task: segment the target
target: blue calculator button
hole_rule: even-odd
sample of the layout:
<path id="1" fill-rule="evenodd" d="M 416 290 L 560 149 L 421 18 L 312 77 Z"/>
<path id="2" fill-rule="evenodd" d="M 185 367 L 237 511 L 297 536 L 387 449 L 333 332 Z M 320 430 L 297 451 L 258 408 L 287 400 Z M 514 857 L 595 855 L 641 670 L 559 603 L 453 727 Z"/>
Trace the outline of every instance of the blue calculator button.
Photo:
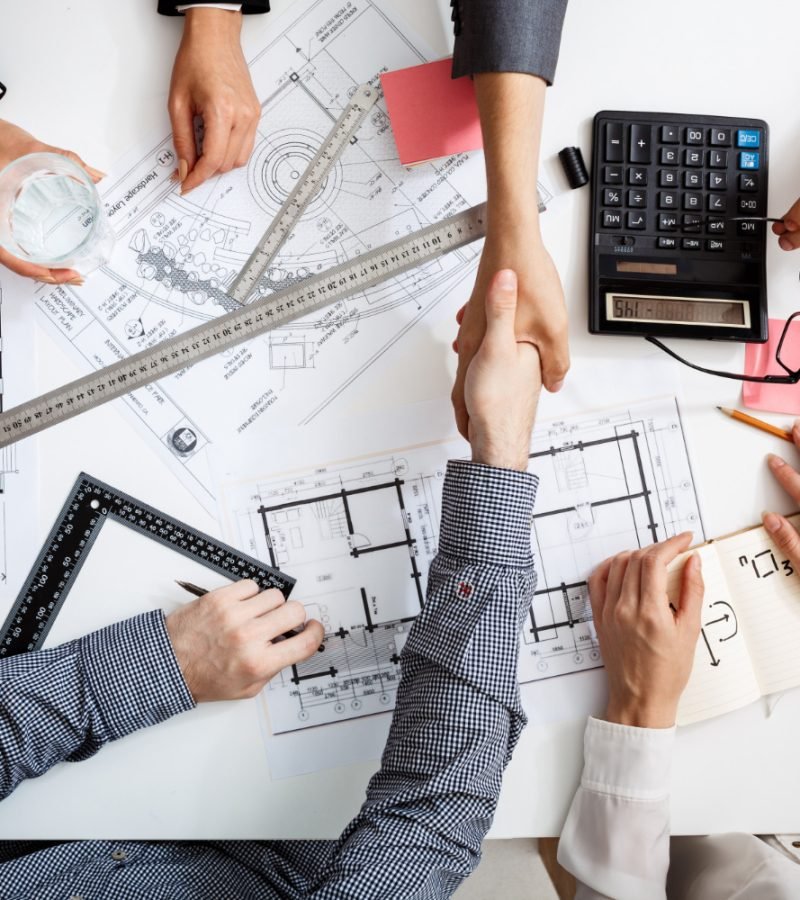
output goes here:
<path id="1" fill-rule="evenodd" d="M 760 154 L 756 152 L 741 152 L 739 155 L 739 170 L 757 170 L 760 166 Z"/>
<path id="2" fill-rule="evenodd" d="M 742 129 L 738 129 L 737 134 L 736 146 L 739 148 L 760 148 L 760 130 Z"/>

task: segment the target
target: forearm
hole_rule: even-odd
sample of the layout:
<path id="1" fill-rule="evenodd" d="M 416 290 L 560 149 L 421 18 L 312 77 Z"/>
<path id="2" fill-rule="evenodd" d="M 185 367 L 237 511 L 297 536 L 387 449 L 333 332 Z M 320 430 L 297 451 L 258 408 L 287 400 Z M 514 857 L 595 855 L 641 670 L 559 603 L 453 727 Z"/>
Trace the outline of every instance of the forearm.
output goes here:
<path id="1" fill-rule="evenodd" d="M 521 234 L 527 241 L 539 238 L 539 218 L 537 198 L 537 180 L 546 84 L 541 78 L 527 74 L 511 73 L 488 73 L 475 76 L 475 88 L 482 129 L 487 180 L 488 230 L 494 236 Z"/>
<path id="2" fill-rule="evenodd" d="M 669 865 L 669 786 L 671 758 L 675 729 L 633 728 L 590 718 L 586 731 L 584 771 L 561 835 L 557 860 L 579 881 L 575 900 L 663 900 L 666 896 L 666 882 Z"/>
<path id="3" fill-rule="evenodd" d="M 0 661 L 0 800 L 6 796 L 24 779 L 40 776 L 58 762 L 85 760 L 107 743 L 139 729 L 157 723 L 194 705 L 175 660 L 160 611 L 138 616 L 53 649 L 22 654 Z"/>
<path id="4" fill-rule="evenodd" d="M 530 519 L 536 483 L 531 475 L 460 463 L 448 468 L 439 555 L 431 568 L 426 606 L 416 621 L 402 654 L 402 676 L 394 718 L 380 770 L 370 783 L 362 811 L 345 832 L 331 862 L 316 885 L 315 899 L 350 897 L 369 887 L 370 896 L 447 897 L 478 863 L 481 843 L 495 810 L 503 773 L 524 722 L 516 681 L 518 630 L 532 598 L 535 579 L 530 551 Z"/>

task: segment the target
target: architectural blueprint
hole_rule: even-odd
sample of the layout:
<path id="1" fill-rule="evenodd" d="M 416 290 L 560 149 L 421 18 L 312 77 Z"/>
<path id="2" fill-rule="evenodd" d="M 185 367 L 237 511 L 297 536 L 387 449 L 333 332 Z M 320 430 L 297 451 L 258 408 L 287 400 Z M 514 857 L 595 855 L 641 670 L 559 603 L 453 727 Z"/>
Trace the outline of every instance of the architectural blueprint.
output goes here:
<path id="1" fill-rule="evenodd" d="M 322 462 L 280 475 L 258 476 L 259 456 L 245 449 L 224 466 L 233 475 L 221 479 L 219 501 L 228 539 L 240 548 L 292 573 L 298 580 L 296 595 L 325 627 L 326 641 L 315 657 L 278 675 L 265 690 L 271 730 L 276 734 L 391 710 L 399 678 L 399 655 L 412 623 L 424 603 L 428 569 L 437 549 L 442 484 L 448 458 L 463 455 L 464 444 L 444 440 L 333 462 Z M 702 540 L 702 525 L 677 403 L 668 398 L 539 425 L 532 440 L 529 469 L 541 479 L 531 528 L 538 583 L 532 607 L 521 633 L 520 682 L 527 682 L 602 666 L 585 582 L 592 569 L 606 557 L 689 530 Z"/>
<path id="2" fill-rule="evenodd" d="M 88 370 L 105 366 L 222 313 L 220 300 L 359 84 L 368 82 L 379 88 L 380 72 L 425 61 L 427 53 L 402 30 L 376 0 L 300 0 L 283 19 L 269 23 L 272 40 L 250 63 L 262 110 L 256 148 L 248 166 L 217 178 L 183 198 L 171 176 L 177 165 L 170 135 L 164 134 L 133 152 L 99 186 L 118 241 L 112 259 L 81 288 L 37 286 L 36 303 L 48 324 Z M 426 349 L 424 329 L 414 327 L 449 298 L 448 317 L 467 299 L 480 246 L 472 245 L 181 372 L 127 396 L 124 402 L 145 436 L 197 497 L 214 511 L 205 450 L 211 442 L 243 434 L 260 418 L 284 425 L 310 422 L 386 352 L 414 355 Z M 408 169 L 401 167 L 382 99 L 356 134 L 257 289 L 262 296 L 486 199 L 482 157 L 460 155 Z M 30 301 L 34 285 L 13 284 L 20 301 Z"/>
<path id="3" fill-rule="evenodd" d="M 38 457 L 35 438 L 31 438 L 0 450 L 0 620 L 4 619 L 35 557 L 38 534 Z M 8 301 L 0 286 L 0 410 L 31 398 L 35 368 L 34 335 L 34 315 L 31 303 Z M 9 273 L 7 281 L 24 282 L 22 278 Z"/>

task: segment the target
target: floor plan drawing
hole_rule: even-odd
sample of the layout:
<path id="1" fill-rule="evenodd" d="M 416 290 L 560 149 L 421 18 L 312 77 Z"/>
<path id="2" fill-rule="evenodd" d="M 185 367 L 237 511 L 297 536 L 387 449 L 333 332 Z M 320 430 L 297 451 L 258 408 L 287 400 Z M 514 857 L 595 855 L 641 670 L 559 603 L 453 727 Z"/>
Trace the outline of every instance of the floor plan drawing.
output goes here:
<path id="1" fill-rule="evenodd" d="M 251 72 L 263 106 L 256 147 L 248 166 L 217 178 L 183 197 L 171 177 L 177 165 L 170 134 L 132 151 L 99 186 L 117 242 L 111 261 L 79 288 L 13 284 L 23 303 L 34 299 L 48 326 L 88 370 L 103 367 L 221 314 L 231 304 L 225 293 L 358 86 L 366 82 L 378 88 L 380 72 L 426 61 L 426 51 L 411 40 L 376 0 L 302 0 L 270 33 L 272 40 L 251 62 Z M 135 423 L 171 468 L 209 509 L 214 509 L 205 451 L 210 443 L 246 433 L 260 417 L 286 425 L 310 422 L 386 353 L 423 353 L 431 340 L 418 323 L 434 314 L 450 316 L 467 299 L 481 247 L 476 243 L 128 395 L 124 402 Z M 256 287 L 255 296 L 264 296 L 486 199 L 481 156 L 459 155 L 407 169 L 400 165 L 382 98 L 347 146 L 294 231 Z"/>
<path id="2" fill-rule="evenodd" d="M 271 726 L 275 734 L 384 711 L 392 707 L 399 677 L 399 655 L 413 620 L 424 604 L 428 570 L 437 550 L 442 485 L 447 460 L 464 446 L 437 442 L 342 462 L 324 463 L 280 476 L 257 477 L 240 457 L 236 462 L 237 479 L 221 483 L 220 501 L 230 541 L 298 578 L 297 594 L 324 626 L 327 638 L 317 654 L 305 663 L 277 676 L 265 690 Z M 535 429 L 528 468 L 540 478 L 531 532 L 538 582 L 531 610 L 521 633 L 520 680 L 526 682 L 602 666 L 591 614 L 586 577 L 600 561 L 623 550 L 644 546 L 689 529 L 702 541 L 702 525 L 677 403 L 670 398 L 544 424 Z"/>

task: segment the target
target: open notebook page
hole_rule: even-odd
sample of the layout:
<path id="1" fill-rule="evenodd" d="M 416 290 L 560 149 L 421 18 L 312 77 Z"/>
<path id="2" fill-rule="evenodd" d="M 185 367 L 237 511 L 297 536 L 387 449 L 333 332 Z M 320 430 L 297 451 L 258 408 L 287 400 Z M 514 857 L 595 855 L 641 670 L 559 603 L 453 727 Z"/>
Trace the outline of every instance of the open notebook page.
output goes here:
<path id="1" fill-rule="evenodd" d="M 762 526 L 721 541 L 716 545 L 735 603 L 740 629 L 745 631 L 750 654 L 762 694 L 767 694 L 800 685 L 800 572 L 794 571 L 785 554 L 778 550 Z M 791 519 L 796 528 L 800 525 L 800 516 Z"/>
<path id="2" fill-rule="evenodd" d="M 759 698 L 762 694 L 742 631 L 733 627 L 735 617 L 727 580 L 720 563 L 715 544 L 703 546 L 696 551 L 701 558 L 705 592 L 702 611 L 703 632 L 697 644 L 692 674 L 679 706 L 677 721 L 681 725 L 717 716 L 744 706 Z M 689 554 L 684 554 L 675 561 L 670 569 L 668 592 L 673 603 L 677 608 L 680 589 L 680 573 Z"/>

